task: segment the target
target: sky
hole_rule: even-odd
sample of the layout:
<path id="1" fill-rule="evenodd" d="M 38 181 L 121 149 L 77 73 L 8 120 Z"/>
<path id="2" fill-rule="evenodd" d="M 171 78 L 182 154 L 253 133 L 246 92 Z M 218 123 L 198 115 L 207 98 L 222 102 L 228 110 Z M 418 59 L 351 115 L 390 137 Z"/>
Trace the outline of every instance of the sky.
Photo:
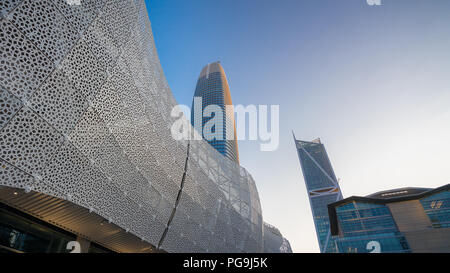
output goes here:
<path id="1" fill-rule="evenodd" d="M 257 185 L 265 221 L 276 226 L 289 241 L 294 252 L 319 252 L 318 244 L 305 185 L 292 135 L 301 140 L 311 140 L 320 137 L 326 148 L 344 196 L 364 196 L 378 191 L 404 187 L 437 187 L 450 183 L 450 0 L 382 0 L 382 6 L 370 6 L 363 0 L 147 0 L 147 4 L 158 54 L 167 80 L 178 103 L 190 106 L 199 73 L 204 65 L 219 60 L 227 75 L 233 103 L 245 105 L 280 105 L 280 145 L 276 151 L 262 153 L 258 141 L 239 141 L 240 162 L 252 175 Z"/>

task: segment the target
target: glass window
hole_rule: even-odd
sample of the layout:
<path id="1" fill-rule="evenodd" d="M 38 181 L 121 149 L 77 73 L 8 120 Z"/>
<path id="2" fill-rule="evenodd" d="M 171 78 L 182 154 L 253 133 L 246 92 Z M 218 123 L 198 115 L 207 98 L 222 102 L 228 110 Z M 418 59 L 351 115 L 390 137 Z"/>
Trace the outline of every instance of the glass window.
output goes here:
<path id="1" fill-rule="evenodd" d="M 4 208 L 0 208 L 0 247 L 2 247 L 4 251 L 12 251 L 27 252 L 31 253 L 36 252 L 40 253 L 59 252 L 68 252 L 66 249 L 67 243 L 76 239 L 76 236 L 60 231 L 18 215 Z"/>
<path id="2" fill-rule="evenodd" d="M 420 201 L 434 228 L 446 228 L 450 227 L 450 191 L 445 191 L 426 197 L 420 200 Z"/>

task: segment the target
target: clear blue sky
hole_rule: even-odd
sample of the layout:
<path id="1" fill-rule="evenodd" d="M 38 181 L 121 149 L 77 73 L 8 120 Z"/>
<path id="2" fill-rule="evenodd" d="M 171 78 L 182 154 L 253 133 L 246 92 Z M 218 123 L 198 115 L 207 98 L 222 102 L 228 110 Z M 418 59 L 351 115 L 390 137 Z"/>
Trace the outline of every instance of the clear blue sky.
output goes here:
<path id="1" fill-rule="evenodd" d="M 226 72 L 234 104 L 280 104 L 280 148 L 274 152 L 260 152 L 258 141 L 239 141 L 240 163 L 251 172 L 258 186 L 265 221 L 275 225 L 289 239 L 295 252 L 319 252 L 305 187 L 292 137 L 292 129 L 298 139 L 311 140 L 319 136 L 325 145 L 337 175 L 342 179 L 341 186 L 344 196 L 365 195 L 381 190 L 410 186 L 435 187 L 450 183 L 450 0 L 382 0 L 383 6 L 368 6 L 364 0 L 149 0 L 147 4 L 160 60 L 171 89 L 179 104 L 190 105 L 200 70 L 207 63 L 220 60 Z"/>

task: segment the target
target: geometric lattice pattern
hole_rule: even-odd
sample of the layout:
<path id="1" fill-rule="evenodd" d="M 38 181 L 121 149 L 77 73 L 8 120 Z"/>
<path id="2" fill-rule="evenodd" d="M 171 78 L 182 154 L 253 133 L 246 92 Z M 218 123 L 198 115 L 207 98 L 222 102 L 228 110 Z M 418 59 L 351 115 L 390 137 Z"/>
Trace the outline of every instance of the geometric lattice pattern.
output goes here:
<path id="1" fill-rule="evenodd" d="M 283 237 L 279 230 L 273 226 L 267 223 L 264 223 L 264 252 L 267 253 L 292 253 L 292 250 L 289 241 Z"/>
<path id="2" fill-rule="evenodd" d="M 169 252 L 259 252 L 263 250 L 263 223 L 257 190 L 251 175 L 244 169 L 220 154 L 204 141 L 175 141 L 171 136 L 170 128 L 174 120 L 169 113 L 176 104 L 163 74 L 156 51 L 144 0 L 99 0 L 81 1 L 81 6 L 69 5 L 63 0 L 32 0 L 14 1 L 0 1 L 0 185 L 40 192 L 70 201 L 92 211 L 151 244 Z"/>

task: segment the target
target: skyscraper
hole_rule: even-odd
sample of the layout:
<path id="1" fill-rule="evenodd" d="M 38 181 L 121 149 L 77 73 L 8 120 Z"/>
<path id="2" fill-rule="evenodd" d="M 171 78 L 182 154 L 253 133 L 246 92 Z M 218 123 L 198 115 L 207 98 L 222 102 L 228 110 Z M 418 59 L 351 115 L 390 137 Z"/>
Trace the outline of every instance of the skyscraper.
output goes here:
<path id="1" fill-rule="evenodd" d="M 198 79 L 193 101 L 191 115 L 191 122 L 193 126 L 215 149 L 228 158 L 239 163 L 239 158 L 235 124 L 234 118 L 234 114 L 230 92 L 225 72 L 219 62 L 215 62 L 207 65 L 203 68 Z M 213 119 L 215 115 L 207 116 L 204 115 L 205 108 L 211 105 L 218 105 L 222 111 L 222 120 L 215 125 L 211 130 L 215 135 L 219 134 L 220 138 L 209 139 L 207 133 L 204 129 L 209 120 Z M 201 100 L 201 104 L 196 103 L 196 98 Z"/>
<path id="2" fill-rule="evenodd" d="M 315 226 L 321 252 L 336 252 L 336 246 L 331 235 L 329 222 L 328 209 L 328 204 L 341 200 L 343 197 L 337 180 L 332 167 L 324 146 L 319 139 L 310 142 L 297 140 L 294 138 L 309 198 Z"/>

